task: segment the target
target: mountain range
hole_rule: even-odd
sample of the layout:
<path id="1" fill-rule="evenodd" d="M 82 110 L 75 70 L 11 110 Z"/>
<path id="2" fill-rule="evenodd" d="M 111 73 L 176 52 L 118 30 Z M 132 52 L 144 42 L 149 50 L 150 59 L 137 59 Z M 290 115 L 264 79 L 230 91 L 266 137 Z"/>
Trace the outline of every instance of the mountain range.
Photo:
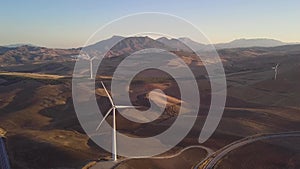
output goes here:
<path id="1" fill-rule="evenodd" d="M 113 36 L 111 38 L 97 42 L 97 43 L 84 47 L 68 49 L 55 49 L 51 48 L 41 47 L 30 45 L 18 45 L 0 46 L 0 61 L 1 65 L 21 64 L 38 62 L 47 61 L 70 61 L 74 59 L 74 56 L 77 57 L 82 49 L 88 52 L 94 56 L 104 56 L 108 58 L 120 56 L 125 56 L 137 51 L 148 48 L 158 48 L 176 52 L 177 51 L 191 52 L 196 51 L 205 51 L 210 49 L 210 45 L 199 43 L 188 38 L 169 39 L 165 37 L 162 37 L 157 39 L 153 39 L 149 37 L 131 37 Z M 226 43 L 220 43 L 214 45 L 217 50 L 236 48 L 270 47 L 282 46 L 290 44 L 276 40 L 270 39 L 239 39 Z M 107 49 L 109 51 L 106 53 Z"/>
<path id="2" fill-rule="evenodd" d="M 114 36 L 109 39 L 105 40 L 99 42 L 86 47 L 84 49 L 97 49 L 97 51 L 105 51 L 108 47 L 113 45 L 123 39 L 124 42 L 120 42 L 115 46 L 114 51 L 115 52 L 125 48 L 129 50 L 136 51 L 133 49 L 141 49 L 145 45 L 148 47 L 154 47 L 152 48 L 158 47 L 166 49 L 172 51 L 186 51 L 190 52 L 195 51 L 204 51 L 211 50 L 211 44 L 205 44 L 197 42 L 185 37 L 176 39 L 174 38 L 169 39 L 165 37 L 162 37 L 154 40 L 148 37 L 131 37 L 127 38 L 119 36 Z M 260 38 L 255 39 L 238 39 L 227 43 L 223 43 L 213 44 L 216 49 L 238 48 L 257 47 L 274 47 L 278 46 L 289 45 L 289 43 L 287 43 L 272 39 Z M 149 44 L 145 44 L 146 41 Z M 159 43 L 156 42 L 161 42 Z"/>
<path id="3" fill-rule="evenodd" d="M 5 45 L 2 47 L 14 48 L 18 47 L 25 46 L 37 47 L 37 45 L 35 45 L 28 43 L 20 43 L 16 44 Z"/>

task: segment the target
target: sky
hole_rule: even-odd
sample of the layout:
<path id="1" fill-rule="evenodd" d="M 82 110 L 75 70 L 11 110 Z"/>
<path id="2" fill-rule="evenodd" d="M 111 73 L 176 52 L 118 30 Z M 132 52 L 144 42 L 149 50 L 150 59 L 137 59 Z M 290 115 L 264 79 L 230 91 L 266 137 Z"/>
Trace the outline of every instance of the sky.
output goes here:
<path id="1" fill-rule="evenodd" d="M 202 31 L 212 43 L 226 42 L 241 38 L 270 38 L 288 42 L 300 42 L 300 0 L 253 0 L 249 1 L 241 0 L 229 0 L 225 1 L 217 0 L 188 0 L 184 1 L 174 0 L 108 0 L 104 1 L 96 0 L 29 0 L 25 1 L 11 0 L 0 0 L 0 45 L 4 45 L 22 43 L 28 43 L 40 46 L 59 48 L 67 48 L 83 46 L 90 36 L 101 27 L 110 22 L 124 16 L 136 13 L 145 12 L 160 12 L 178 16 L 190 22 Z M 186 37 L 194 38 L 187 33 Z M 118 35 L 118 31 L 114 34 Z"/>

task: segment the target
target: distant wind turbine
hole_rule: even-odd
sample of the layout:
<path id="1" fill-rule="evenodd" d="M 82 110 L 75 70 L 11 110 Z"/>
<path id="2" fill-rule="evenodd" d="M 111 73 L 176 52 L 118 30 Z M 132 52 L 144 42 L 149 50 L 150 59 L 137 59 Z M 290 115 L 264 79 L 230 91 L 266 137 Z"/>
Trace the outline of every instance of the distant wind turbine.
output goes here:
<path id="1" fill-rule="evenodd" d="M 276 80 L 277 78 L 278 70 L 279 64 L 278 64 L 274 67 L 271 68 L 275 71 L 274 79 Z"/>
<path id="2" fill-rule="evenodd" d="M 97 132 L 100 128 L 100 127 L 104 121 L 112 111 L 113 113 L 113 123 L 112 140 L 112 157 L 113 161 L 117 161 L 117 148 L 116 128 L 116 109 L 135 109 L 141 107 L 139 106 L 133 106 L 115 105 L 114 103 L 103 82 L 101 80 L 101 83 L 107 95 L 112 106 L 105 115 L 102 120 L 97 127 L 96 130 Z"/>
<path id="3" fill-rule="evenodd" d="M 79 53 L 81 54 L 79 55 L 84 57 L 80 57 L 85 60 L 89 60 L 90 64 L 90 79 L 93 79 L 93 61 L 96 57 L 97 56 L 92 57 L 88 54 L 85 52 L 81 52 L 83 53 Z"/>

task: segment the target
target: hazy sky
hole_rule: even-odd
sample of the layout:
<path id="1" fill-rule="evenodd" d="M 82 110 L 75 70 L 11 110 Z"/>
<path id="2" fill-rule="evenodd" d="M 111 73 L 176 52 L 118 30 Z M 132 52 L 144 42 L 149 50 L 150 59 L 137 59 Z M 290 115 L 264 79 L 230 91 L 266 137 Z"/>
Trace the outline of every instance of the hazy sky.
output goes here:
<path id="1" fill-rule="evenodd" d="M 248 1 L 228 0 L 224 1 L 210 0 L 203 1 L 199 0 L 182 1 L 170 0 L 134 0 L 130 1 L 118 0 L 88 0 L 84 1 L 70 0 L 29 0 L 25 1 L 9 0 L 2 0 L 0 4 L 0 45 L 20 43 L 29 43 L 42 46 L 67 48 L 68 47 L 78 47 L 83 45 L 86 41 L 98 28 L 111 21 L 123 16 L 140 12 L 161 12 L 179 16 L 189 21 L 201 29 L 206 36 L 214 43 L 230 41 L 237 38 L 272 38 L 289 42 L 300 42 L 300 0 L 254 0 Z"/>

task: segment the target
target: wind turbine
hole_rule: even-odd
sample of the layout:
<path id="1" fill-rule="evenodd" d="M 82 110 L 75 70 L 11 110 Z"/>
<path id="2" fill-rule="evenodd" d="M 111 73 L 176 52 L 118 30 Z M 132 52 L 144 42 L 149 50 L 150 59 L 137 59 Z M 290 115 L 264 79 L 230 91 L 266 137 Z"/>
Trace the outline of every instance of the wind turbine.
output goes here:
<path id="1" fill-rule="evenodd" d="M 101 80 L 101 83 L 107 95 L 112 106 L 105 115 L 102 120 L 97 127 L 96 130 L 97 132 L 100 128 L 100 127 L 104 121 L 109 115 L 112 111 L 113 113 L 113 123 L 112 140 L 112 157 L 113 161 L 117 161 L 117 149 L 116 126 L 116 109 L 135 109 L 140 107 L 138 106 L 133 106 L 115 105 L 114 103 L 103 82 Z"/>
<path id="2" fill-rule="evenodd" d="M 276 80 L 277 78 L 278 70 L 279 64 L 278 64 L 274 67 L 271 68 L 275 71 L 274 79 Z"/>
<path id="3" fill-rule="evenodd" d="M 93 61 L 96 57 L 97 56 L 92 57 L 88 54 L 85 52 L 80 53 L 81 56 L 85 56 L 82 58 L 85 60 L 89 60 L 90 64 L 90 79 L 93 79 Z"/>

